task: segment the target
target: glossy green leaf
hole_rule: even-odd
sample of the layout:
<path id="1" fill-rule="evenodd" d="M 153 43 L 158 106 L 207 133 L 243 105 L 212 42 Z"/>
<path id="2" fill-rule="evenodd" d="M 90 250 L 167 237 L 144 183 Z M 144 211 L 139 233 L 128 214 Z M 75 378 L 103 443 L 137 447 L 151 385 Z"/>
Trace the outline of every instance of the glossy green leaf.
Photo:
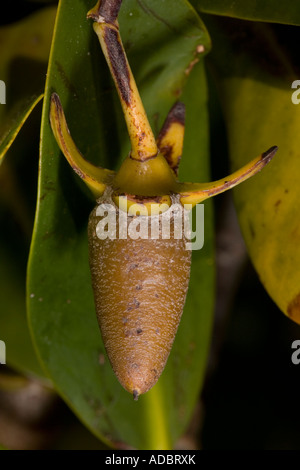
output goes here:
<path id="1" fill-rule="evenodd" d="M 33 14 L 19 22 L 0 28 L 0 53 L 1 57 L 0 70 L 1 86 L 0 125 L 0 163 L 29 115 L 37 104 L 42 99 L 45 77 L 45 69 L 50 47 L 51 38 L 56 8 L 50 7 Z"/>
<path id="2" fill-rule="evenodd" d="M 31 139 L 34 135 L 34 128 L 36 124 L 36 112 L 28 128 L 21 131 L 24 141 L 18 140 L 11 149 L 11 145 L 20 131 L 29 115 L 41 99 L 42 95 L 55 15 L 55 8 L 46 8 L 16 23 L 0 28 L 0 77 L 6 85 L 6 104 L 0 104 L 0 162 L 9 148 L 11 153 L 0 169 L 0 279 L 1 287 L 0 310 L 0 337 L 6 344 L 7 364 L 21 370 L 42 374 L 30 337 L 26 315 L 25 284 L 26 266 L 33 219 L 31 215 L 31 196 L 35 194 L 36 187 L 30 187 L 30 182 L 34 180 L 34 175 L 29 175 L 30 169 L 36 172 L 36 167 L 32 167 L 32 144 Z"/>
<path id="3" fill-rule="evenodd" d="M 26 319 L 25 298 L 25 287 L 24 282 L 25 276 L 25 265 L 26 261 L 21 251 L 22 245 L 18 249 L 12 244 L 17 242 L 18 236 L 12 237 L 9 243 L 2 235 L 0 241 L 0 257 L 1 261 L 0 266 L 1 292 L 1 311 L 0 320 L 1 324 L 0 333 L 0 339 L 6 342 L 6 359 L 8 364 L 19 370 L 31 372 L 41 375 L 43 375 L 34 351 L 29 333 Z M 0 220 L 3 221 L 3 213 L 0 206 Z"/>
<path id="4" fill-rule="evenodd" d="M 298 180 L 300 168 L 299 143 L 300 111 L 297 103 L 299 96 L 299 90 L 292 88 L 292 84 L 297 78 L 289 61 L 269 26 L 235 21 L 213 20 L 210 24 L 215 47 L 211 60 L 214 68 L 227 125 L 230 153 L 234 169 L 246 162 L 250 156 L 258 154 L 273 145 L 278 145 L 279 151 L 268 167 L 250 181 L 242 185 L 234 192 L 240 222 L 252 261 L 266 290 L 284 313 L 300 324 L 300 277 L 298 267 L 300 260 L 299 238 L 300 228 L 299 218 L 300 204 L 300 196 Z"/>
<path id="5" fill-rule="evenodd" d="M 249 20 L 269 22 L 288 24 L 295 25 L 300 25 L 300 3 L 296 0 L 290 0 L 287 5 L 286 3 L 275 0 L 255 0 L 240 2 L 234 2 L 231 0 L 190 0 L 190 3 L 201 13 L 207 13 Z"/>
<path id="6" fill-rule="evenodd" d="M 14 141 L 24 123 L 35 107 L 40 101 L 44 96 L 41 94 L 37 96 L 33 96 L 29 99 L 18 103 L 18 110 L 11 116 L 5 118 L 5 125 L 0 131 L 1 138 L 0 139 L 0 165 L 3 160 L 7 152 Z"/>
<path id="7" fill-rule="evenodd" d="M 73 138 L 86 158 L 114 170 L 129 151 L 129 142 L 119 102 L 90 21 L 85 20 L 86 13 L 93 5 L 91 1 L 77 2 L 64 0 L 60 3 L 48 73 L 42 122 L 40 175 L 36 221 L 28 269 L 28 305 L 30 325 L 38 352 L 44 366 L 62 396 L 84 423 L 100 438 L 117 446 L 122 442 L 132 447 L 156 449 L 171 448 L 187 426 L 197 399 L 203 378 L 210 335 L 213 295 L 212 218 L 210 203 L 206 205 L 205 249 L 193 253 L 194 257 L 189 295 L 174 347 L 165 370 L 157 385 L 136 403 L 117 381 L 106 358 L 95 314 L 88 262 L 87 231 L 87 219 L 93 205 L 85 195 L 82 186 L 61 155 L 50 128 L 48 118 L 50 93 L 56 91 L 60 96 Z M 131 65 L 153 128 L 157 132 L 171 106 L 179 96 L 197 56 L 197 46 L 202 45 L 208 50 L 209 38 L 198 17 L 185 1 L 143 1 L 127 0 L 121 8 L 120 27 Z M 208 131 L 206 101 L 206 85 L 203 63 L 199 63 L 190 74 L 188 83 L 181 97 L 187 104 L 187 126 L 181 175 L 184 180 L 208 180 Z"/>
<path id="8" fill-rule="evenodd" d="M 52 7 L 41 10 L 16 23 L 0 28 L 0 50 L 1 60 L 0 67 L 1 89 L 0 122 L 0 164 L 24 123 L 38 102 L 42 99 L 44 86 L 46 65 L 49 51 L 56 9 Z"/>
<path id="9" fill-rule="evenodd" d="M 19 22 L 0 28 L 0 54 L 1 58 L 0 67 L 1 89 L 0 122 L 0 162 L 15 138 L 28 116 L 39 101 L 41 100 L 44 86 L 46 65 L 49 52 L 56 8 L 50 7 L 33 14 Z"/>

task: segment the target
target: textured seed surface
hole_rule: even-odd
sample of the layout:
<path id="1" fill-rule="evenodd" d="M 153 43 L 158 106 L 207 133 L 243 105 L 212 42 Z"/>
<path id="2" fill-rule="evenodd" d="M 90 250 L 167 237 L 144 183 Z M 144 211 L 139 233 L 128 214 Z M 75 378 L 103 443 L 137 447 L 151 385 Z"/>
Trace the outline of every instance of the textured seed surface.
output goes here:
<path id="1" fill-rule="evenodd" d="M 114 240 L 109 239 L 101 240 L 97 237 L 96 227 L 101 218 L 96 215 L 96 207 L 90 216 L 89 229 L 90 263 L 97 316 L 106 350 L 116 376 L 125 389 L 134 394 L 135 398 L 148 390 L 155 384 L 163 370 L 176 334 L 186 297 L 190 272 L 191 252 L 185 249 L 185 239 L 172 239 L 174 231 L 171 224 L 171 240 L 136 239 Z M 127 218 L 132 221 L 133 217 Z"/>

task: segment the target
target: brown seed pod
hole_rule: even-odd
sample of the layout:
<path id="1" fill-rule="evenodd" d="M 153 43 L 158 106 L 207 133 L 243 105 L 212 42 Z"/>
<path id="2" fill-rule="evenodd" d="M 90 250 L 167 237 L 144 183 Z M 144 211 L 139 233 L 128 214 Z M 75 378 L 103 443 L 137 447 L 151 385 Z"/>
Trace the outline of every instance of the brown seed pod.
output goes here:
<path id="1" fill-rule="evenodd" d="M 121 102 L 131 142 L 131 151 L 117 172 L 97 167 L 85 160 L 72 140 L 58 95 L 51 94 L 50 119 L 52 129 L 58 144 L 71 166 L 92 191 L 98 204 L 90 216 L 88 225 L 89 255 L 96 311 L 104 345 L 116 376 L 125 389 L 132 393 L 135 399 L 154 385 L 162 373 L 172 346 L 182 313 L 188 288 L 191 259 L 191 252 L 185 243 L 189 241 L 187 211 L 200 202 L 233 187 L 260 171 L 272 158 L 278 149 L 274 146 L 231 175 L 218 181 L 207 183 L 181 183 L 177 180 L 178 166 L 182 152 L 184 132 L 184 104 L 176 103 L 171 110 L 156 141 L 146 116 L 120 37 L 117 18 L 121 0 L 101 0 L 87 15 L 95 21 L 94 28 L 111 71 Z M 115 221 L 112 232 L 105 233 L 105 209 Z M 164 231 L 166 221 L 170 230 L 166 237 Z M 143 227 L 143 232 L 139 231 L 138 226 Z"/>
<path id="2" fill-rule="evenodd" d="M 183 217 L 176 205 L 172 205 L 168 211 L 155 216 L 131 216 L 127 214 L 125 223 L 128 227 L 137 221 L 137 217 L 143 217 L 147 228 L 147 238 L 112 239 L 108 237 L 104 240 L 98 240 L 97 227 L 102 218 L 97 215 L 97 206 L 90 215 L 88 229 L 90 263 L 97 316 L 107 353 L 116 376 L 125 389 L 132 393 L 135 398 L 146 392 L 155 384 L 162 372 L 170 352 L 181 317 L 188 287 L 191 261 L 191 251 L 186 249 L 185 238 L 174 239 L 174 219 L 178 219 L 184 230 Z M 111 198 L 106 196 L 97 201 L 100 205 L 109 203 L 116 216 L 116 232 L 118 235 L 120 226 L 119 208 L 115 206 Z M 162 218 L 170 222 L 170 239 L 162 239 Z M 151 222 L 154 218 L 157 225 L 159 239 L 151 239 Z"/>

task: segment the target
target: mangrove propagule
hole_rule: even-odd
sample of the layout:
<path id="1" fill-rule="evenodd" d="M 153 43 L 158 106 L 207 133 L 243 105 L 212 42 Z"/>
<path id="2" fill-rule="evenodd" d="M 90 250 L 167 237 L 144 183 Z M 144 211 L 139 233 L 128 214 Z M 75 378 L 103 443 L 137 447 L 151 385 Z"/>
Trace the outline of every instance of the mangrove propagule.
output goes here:
<path id="1" fill-rule="evenodd" d="M 154 137 L 123 47 L 117 19 L 122 0 L 100 0 L 87 16 L 94 20 L 94 29 L 98 37 L 119 95 L 131 142 L 131 151 L 117 172 L 97 167 L 85 160 L 73 141 L 68 128 L 60 100 L 56 93 L 51 94 L 50 119 L 53 132 L 58 144 L 71 166 L 91 190 L 98 204 L 89 217 L 88 230 L 90 268 L 97 316 L 104 344 L 112 367 L 120 383 L 136 399 L 151 388 L 156 383 L 164 368 L 178 328 L 184 305 L 189 282 L 191 259 L 191 251 L 188 247 L 187 214 L 192 207 L 210 197 L 233 187 L 261 170 L 272 159 L 278 147 L 272 147 L 239 170 L 224 179 L 208 183 L 180 183 L 177 177 L 183 144 L 185 120 L 185 108 L 183 103 L 175 103 L 168 115 L 158 138 Z M 109 235 L 104 227 L 109 220 L 116 221 L 112 231 Z M 164 231 L 168 225 L 167 237 Z"/>

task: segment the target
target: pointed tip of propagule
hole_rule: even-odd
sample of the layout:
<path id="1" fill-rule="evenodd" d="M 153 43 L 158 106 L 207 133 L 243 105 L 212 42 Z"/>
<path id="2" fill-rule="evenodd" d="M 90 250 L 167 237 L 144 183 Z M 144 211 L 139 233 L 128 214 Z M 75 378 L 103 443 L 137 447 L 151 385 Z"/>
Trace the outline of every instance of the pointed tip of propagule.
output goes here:
<path id="1" fill-rule="evenodd" d="M 136 402 L 137 401 L 139 397 L 139 393 L 138 390 L 134 389 L 133 392 L 133 398 Z"/>

